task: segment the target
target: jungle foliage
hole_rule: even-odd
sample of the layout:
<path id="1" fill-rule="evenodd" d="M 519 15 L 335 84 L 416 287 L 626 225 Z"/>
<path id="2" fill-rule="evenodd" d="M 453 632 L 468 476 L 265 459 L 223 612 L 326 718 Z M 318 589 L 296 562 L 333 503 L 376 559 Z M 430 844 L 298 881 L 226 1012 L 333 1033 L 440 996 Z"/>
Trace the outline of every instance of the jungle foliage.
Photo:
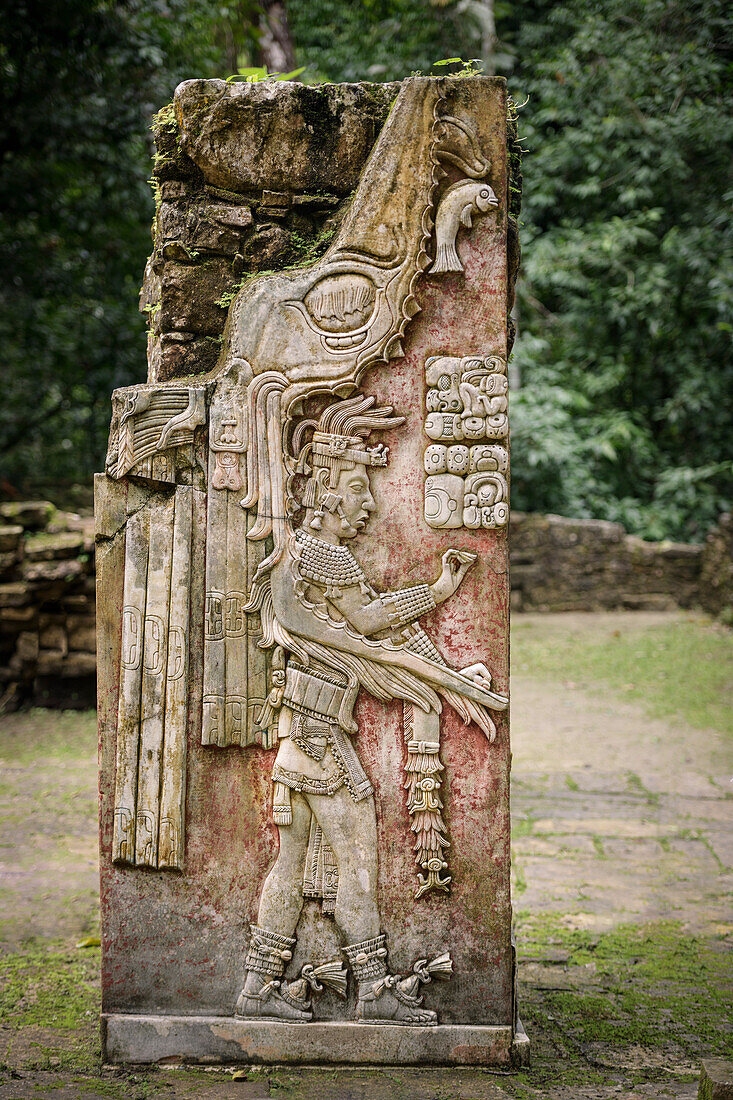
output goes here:
<path id="1" fill-rule="evenodd" d="M 617 519 L 637 534 L 699 539 L 721 509 L 733 505 L 730 394 L 733 389 L 730 138 L 731 28 L 722 0 L 592 0 L 500 2 L 479 0 L 288 0 L 289 36 L 304 80 L 400 79 L 414 70 L 440 75 L 451 69 L 432 65 L 448 57 L 478 58 L 510 80 L 525 146 L 524 263 L 518 298 L 519 337 L 514 357 L 513 432 L 513 500 L 516 508 Z M 111 388 L 145 377 L 145 321 L 137 313 L 137 291 L 151 241 L 149 118 L 185 76 L 230 74 L 234 68 L 264 64 L 268 21 L 285 9 L 270 0 L 23 0 L 0 13 L 0 245 L 0 332 L 5 382 L 0 414 L 0 490 L 56 494 L 102 467 Z"/>

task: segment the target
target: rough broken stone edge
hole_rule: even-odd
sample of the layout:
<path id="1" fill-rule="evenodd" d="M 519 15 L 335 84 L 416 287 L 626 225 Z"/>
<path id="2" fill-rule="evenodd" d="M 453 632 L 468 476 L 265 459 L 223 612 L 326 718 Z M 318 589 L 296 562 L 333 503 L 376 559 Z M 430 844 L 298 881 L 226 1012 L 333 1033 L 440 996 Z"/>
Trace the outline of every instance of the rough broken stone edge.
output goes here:
<path id="1" fill-rule="evenodd" d="M 230 1017 L 200 1016 L 139 1015 L 114 1013 L 101 1015 L 103 1061 L 112 1064 L 153 1064 L 157 1063 L 347 1065 L 435 1065 L 494 1066 L 508 1071 L 529 1064 L 529 1041 L 520 1023 L 515 1033 L 511 1027 L 461 1024 L 430 1027 L 409 1027 L 397 1025 L 368 1025 L 349 1022 L 317 1022 L 294 1024 L 266 1021 L 240 1021 Z"/>

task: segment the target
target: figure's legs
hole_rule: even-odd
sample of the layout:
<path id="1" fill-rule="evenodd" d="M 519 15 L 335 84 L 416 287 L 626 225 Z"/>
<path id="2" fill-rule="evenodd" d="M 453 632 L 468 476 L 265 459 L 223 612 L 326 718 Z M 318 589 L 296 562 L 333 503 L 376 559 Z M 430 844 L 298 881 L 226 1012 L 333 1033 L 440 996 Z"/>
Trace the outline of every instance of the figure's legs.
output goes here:
<path id="1" fill-rule="evenodd" d="M 236 1015 L 245 1018 L 265 1018 L 303 1023 L 313 1017 L 303 997 L 295 998 L 281 981 L 295 944 L 294 932 L 303 906 L 303 876 L 309 832 L 311 812 L 303 796 L 292 792 L 292 824 L 278 828 L 280 844 L 277 860 L 268 875 L 261 893 L 257 925 L 252 925 L 252 934 L 246 960 L 247 973 L 244 987 L 236 1004 Z"/>
<path id="2" fill-rule="evenodd" d="M 324 838 L 334 853 L 339 872 L 338 889 L 334 917 L 338 927 L 349 942 L 372 938 L 379 933 L 380 924 L 377 903 L 377 835 L 375 803 L 372 795 L 356 803 L 343 785 L 334 795 L 307 795 L 307 800 L 323 832 Z"/>
<path id="3" fill-rule="evenodd" d="M 377 898 L 377 834 L 374 796 L 355 802 L 343 786 L 332 796 L 308 796 L 308 802 L 321 827 L 326 841 L 334 852 L 339 872 L 338 891 L 334 915 L 337 925 L 348 941 L 344 950 L 358 984 L 356 1019 L 367 1024 L 384 1022 L 422 1026 L 438 1022 L 435 1012 L 421 1008 L 419 999 L 403 988 L 404 984 L 388 974 L 386 938 L 381 932 Z"/>
<path id="4" fill-rule="evenodd" d="M 303 795 L 291 791 L 292 824 L 278 827 L 279 839 L 279 849 L 278 856 L 264 883 L 260 898 L 257 924 L 262 928 L 275 931 L 284 936 L 293 936 L 303 905 L 303 878 L 310 826 L 311 812 Z"/>

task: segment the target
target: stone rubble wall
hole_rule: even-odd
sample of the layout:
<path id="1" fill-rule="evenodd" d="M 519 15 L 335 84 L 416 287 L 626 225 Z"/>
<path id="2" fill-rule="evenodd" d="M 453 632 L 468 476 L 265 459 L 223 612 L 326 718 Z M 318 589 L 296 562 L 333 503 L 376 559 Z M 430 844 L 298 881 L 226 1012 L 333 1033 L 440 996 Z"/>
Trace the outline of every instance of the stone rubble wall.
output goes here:
<path id="1" fill-rule="evenodd" d="M 733 626 L 733 513 L 725 513 L 720 518 L 718 524 L 709 531 L 705 543 L 700 575 L 699 600 L 701 607 L 710 614 L 720 618 L 729 626 Z"/>
<path id="2" fill-rule="evenodd" d="M 31 701 L 34 705 L 57 707 L 94 707 L 96 684 L 95 587 L 93 518 L 60 512 L 47 501 L 0 503 L 0 712 Z"/>
<path id="3" fill-rule="evenodd" d="M 527 515 L 515 512 L 512 517 L 510 549 L 512 605 L 515 610 L 534 611 L 663 610 L 700 605 L 700 573 L 707 547 L 671 542 L 648 542 L 626 533 L 621 525 L 607 521 L 575 520 L 553 515 Z M 722 608 L 707 607 L 711 614 L 719 614 Z"/>
<path id="4" fill-rule="evenodd" d="M 95 706 L 95 587 L 93 518 L 57 511 L 51 503 L 36 501 L 0 504 L 0 712 L 22 704 L 74 708 Z M 510 530 L 513 610 L 536 611 L 660 610 L 697 607 L 733 626 L 733 515 L 725 514 L 702 546 L 673 543 L 651 543 L 626 534 L 620 524 L 514 512 Z"/>

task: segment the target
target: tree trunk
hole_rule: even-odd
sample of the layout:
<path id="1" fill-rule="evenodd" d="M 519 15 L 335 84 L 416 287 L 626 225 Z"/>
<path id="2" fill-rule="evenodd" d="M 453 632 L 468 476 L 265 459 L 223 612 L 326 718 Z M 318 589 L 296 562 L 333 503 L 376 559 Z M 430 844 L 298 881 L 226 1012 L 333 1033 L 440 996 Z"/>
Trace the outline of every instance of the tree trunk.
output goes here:
<path id="1" fill-rule="evenodd" d="M 288 72 L 296 67 L 295 52 L 290 32 L 285 4 L 284 0 L 262 0 L 263 17 L 261 23 L 262 34 L 259 43 L 260 63 L 266 65 L 269 72 Z"/>

